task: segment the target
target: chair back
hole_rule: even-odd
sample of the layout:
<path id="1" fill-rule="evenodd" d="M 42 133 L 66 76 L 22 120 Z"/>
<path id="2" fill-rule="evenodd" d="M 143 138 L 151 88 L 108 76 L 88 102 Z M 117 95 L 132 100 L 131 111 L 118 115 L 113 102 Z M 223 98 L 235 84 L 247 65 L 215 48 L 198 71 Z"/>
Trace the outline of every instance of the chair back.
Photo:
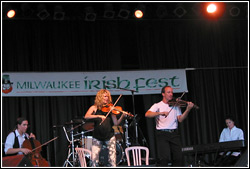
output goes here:
<path id="1" fill-rule="evenodd" d="M 146 165 L 149 165 L 149 149 L 147 147 L 141 146 L 134 146 L 130 147 L 127 147 L 125 150 L 125 152 L 127 160 L 128 166 L 131 166 L 130 160 L 130 156 L 128 155 L 132 154 L 133 160 L 133 166 L 138 166 L 142 165 L 142 161 L 145 161 Z M 142 150 L 146 152 L 146 157 L 144 158 L 142 158 Z M 131 154 L 130 152 L 131 150 Z"/>
<path id="2" fill-rule="evenodd" d="M 81 167 L 87 167 L 86 158 L 86 154 L 85 154 L 86 152 L 89 156 L 91 160 L 91 155 L 92 155 L 90 150 L 88 149 L 82 148 L 76 147 L 78 148 L 75 148 L 77 155 L 78 155 Z"/>

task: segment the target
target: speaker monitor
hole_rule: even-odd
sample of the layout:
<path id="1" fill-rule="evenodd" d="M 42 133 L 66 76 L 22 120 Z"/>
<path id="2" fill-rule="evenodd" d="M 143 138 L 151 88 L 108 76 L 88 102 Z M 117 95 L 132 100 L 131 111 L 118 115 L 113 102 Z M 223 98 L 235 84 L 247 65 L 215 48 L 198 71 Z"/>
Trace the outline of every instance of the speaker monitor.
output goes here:
<path id="1" fill-rule="evenodd" d="M 23 155 L 16 155 L 14 156 L 7 156 L 2 158 L 2 166 L 5 167 L 24 167 L 33 166 L 31 162 L 30 162 L 28 158 Z"/>

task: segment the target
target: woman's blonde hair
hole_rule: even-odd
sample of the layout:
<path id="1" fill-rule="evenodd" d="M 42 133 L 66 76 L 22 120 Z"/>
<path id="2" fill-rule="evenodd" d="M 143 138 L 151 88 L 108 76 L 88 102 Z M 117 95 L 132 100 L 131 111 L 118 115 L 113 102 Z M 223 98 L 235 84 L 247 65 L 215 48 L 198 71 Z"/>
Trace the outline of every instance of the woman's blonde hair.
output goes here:
<path id="1" fill-rule="evenodd" d="M 102 89 L 98 91 L 96 95 L 95 102 L 96 107 L 97 105 L 97 109 L 101 110 L 104 103 L 103 102 L 103 96 L 104 94 L 108 94 L 109 99 L 109 103 L 112 103 L 112 100 L 111 95 L 109 91 L 105 89 Z"/>

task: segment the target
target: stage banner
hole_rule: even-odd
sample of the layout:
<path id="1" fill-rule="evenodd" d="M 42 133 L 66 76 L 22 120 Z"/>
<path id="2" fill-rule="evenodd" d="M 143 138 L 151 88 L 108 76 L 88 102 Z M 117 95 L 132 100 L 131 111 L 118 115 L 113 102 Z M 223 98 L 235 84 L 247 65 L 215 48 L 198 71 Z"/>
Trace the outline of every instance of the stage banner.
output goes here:
<path id="1" fill-rule="evenodd" d="M 108 89 L 112 95 L 131 95 L 132 92 L 136 95 L 151 94 L 160 94 L 162 87 L 166 85 L 173 87 L 175 93 L 187 92 L 186 75 L 185 69 L 168 69 L 164 70 L 156 70 L 134 71 L 120 71 L 98 72 L 46 72 L 42 73 L 38 72 L 32 72 L 28 73 L 24 72 L 20 73 L 8 72 L 2 72 L 2 96 L 88 96 L 95 95 L 101 89 Z"/>

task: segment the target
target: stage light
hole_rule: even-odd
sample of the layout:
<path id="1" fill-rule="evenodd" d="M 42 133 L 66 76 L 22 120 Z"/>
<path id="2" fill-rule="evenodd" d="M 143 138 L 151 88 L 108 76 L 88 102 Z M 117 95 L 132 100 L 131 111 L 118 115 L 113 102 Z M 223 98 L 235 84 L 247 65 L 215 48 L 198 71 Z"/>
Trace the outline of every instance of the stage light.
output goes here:
<path id="1" fill-rule="evenodd" d="M 119 14 L 118 12 L 118 17 L 125 19 L 128 19 L 130 12 L 129 10 L 124 9 L 120 9 Z"/>
<path id="2" fill-rule="evenodd" d="M 56 5 L 58 6 L 55 6 L 54 10 L 54 14 L 53 19 L 56 20 L 64 20 L 65 14 L 65 13 L 62 6 L 60 5 Z"/>
<path id="3" fill-rule="evenodd" d="M 95 12 L 94 11 L 93 7 L 89 6 L 85 8 L 86 15 L 85 16 L 85 21 L 92 21 L 92 22 L 96 20 L 96 16 L 97 16 Z"/>
<path id="4" fill-rule="evenodd" d="M 38 10 L 37 16 L 42 20 L 44 20 L 50 16 L 49 12 L 47 10 L 45 5 L 43 4 L 39 4 L 37 8 Z"/>
<path id="5" fill-rule="evenodd" d="M 217 7 L 216 6 L 215 4 L 209 4 L 207 7 L 207 11 L 208 13 L 212 13 L 216 12 Z"/>
<path id="6" fill-rule="evenodd" d="M 103 15 L 104 18 L 113 19 L 115 14 L 115 11 L 113 11 L 113 5 L 109 3 L 107 4 L 105 4 L 104 9 L 104 17 Z"/>
<path id="7" fill-rule="evenodd" d="M 200 18 L 202 10 L 202 6 L 201 3 L 196 3 L 192 6 L 192 10 L 198 18 L 199 16 Z"/>
<path id="8" fill-rule="evenodd" d="M 143 4 L 139 4 L 135 10 L 134 15 L 136 18 L 141 19 L 145 14 L 146 10 L 146 6 Z"/>
<path id="9" fill-rule="evenodd" d="M 136 10 L 134 13 L 135 17 L 139 19 L 143 17 L 143 12 L 140 10 Z"/>
<path id="10" fill-rule="evenodd" d="M 209 19 L 213 19 L 217 20 L 218 19 L 222 16 L 223 16 L 225 9 L 225 4 L 222 2 L 206 2 L 208 3 L 204 3 L 203 11 L 203 15 L 207 18 Z"/>
<path id="11" fill-rule="evenodd" d="M 86 13 L 85 20 L 86 21 L 95 21 L 96 19 L 96 13 Z"/>
<path id="12" fill-rule="evenodd" d="M 22 5 L 21 3 L 21 8 L 23 16 L 25 17 L 29 17 L 33 15 L 34 11 L 30 6 L 28 3 L 23 3 Z"/>
<path id="13" fill-rule="evenodd" d="M 4 18 L 11 19 L 15 18 L 17 14 L 17 8 L 10 3 L 2 3 L 2 12 L 4 13 L 2 13 L 4 17 Z"/>
<path id="14" fill-rule="evenodd" d="M 229 14 L 233 17 L 239 16 L 240 12 L 240 8 L 239 8 L 236 6 L 232 6 L 229 10 Z"/>
<path id="15" fill-rule="evenodd" d="M 16 13 L 15 10 L 11 9 L 13 10 L 9 10 L 7 13 L 7 17 L 10 18 L 14 18 Z"/>
<path id="16" fill-rule="evenodd" d="M 130 12 L 129 8 L 127 4 L 122 4 L 120 7 L 120 9 L 118 13 L 118 16 L 119 18 L 128 19 Z"/>
<path id="17" fill-rule="evenodd" d="M 157 17 L 162 18 L 166 17 L 168 13 L 167 12 L 166 6 L 162 5 L 159 5 L 157 8 L 156 13 Z"/>
<path id="18" fill-rule="evenodd" d="M 177 5 L 177 6 L 174 11 L 173 11 L 176 16 L 180 18 L 184 16 L 187 12 L 183 6 L 181 5 Z"/>

